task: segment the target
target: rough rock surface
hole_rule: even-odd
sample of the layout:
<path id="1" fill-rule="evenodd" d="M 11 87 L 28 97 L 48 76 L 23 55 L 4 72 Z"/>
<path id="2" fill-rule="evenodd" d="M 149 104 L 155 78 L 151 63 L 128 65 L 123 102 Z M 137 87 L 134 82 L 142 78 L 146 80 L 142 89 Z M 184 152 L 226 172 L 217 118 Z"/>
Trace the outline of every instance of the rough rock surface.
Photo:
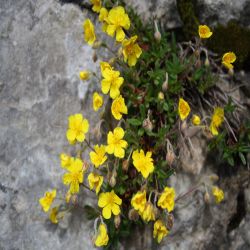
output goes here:
<path id="1" fill-rule="evenodd" d="M 0 225 L 0 249 L 6 250 L 15 249 L 42 249 L 46 250 L 55 249 L 92 249 L 89 225 L 83 218 L 82 214 L 72 218 L 70 229 L 62 229 L 47 222 L 47 217 L 41 210 L 38 200 L 47 189 L 60 187 L 65 190 L 61 183 L 62 170 L 60 169 L 59 154 L 63 151 L 67 152 L 68 148 L 65 136 L 68 114 L 82 112 L 93 122 L 95 121 L 90 104 L 93 90 L 95 86 L 79 82 L 78 73 L 80 69 L 96 69 L 98 65 L 92 62 L 92 49 L 83 43 L 82 28 L 82 23 L 86 16 L 86 12 L 82 13 L 78 7 L 70 4 L 63 6 L 55 0 L 29 0 L 11 1 L 0 0 L 0 7 L 0 84 Z"/>
<path id="2" fill-rule="evenodd" d="M 222 0 L 195 0 L 193 2 L 195 7 L 195 11 L 201 23 L 205 23 L 210 25 L 214 25 L 218 23 L 225 24 L 232 19 L 238 20 L 242 25 L 250 27 L 250 0 L 237 0 L 239 1 L 229 0 L 226 1 Z M 146 20 L 150 17 L 156 17 L 159 19 L 163 20 L 164 27 L 171 28 L 176 28 L 182 25 L 181 19 L 178 14 L 177 8 L 177 4 L 178 0 L 150 0 L 152 1 L 144 0 L 139 1 L 135 0 L 128 0 L 127 3 L 137 8 L 139 14 L 141 14 Z"/>
<path id="3" fill-rule="evenodd" d="M 88 13 L 71 4 L 63 5 L 54 0 L 0 0 L 0 153 L 0 249 L 7 250 L 56 250 L 63 249 L 76 250 L 93 249 L 91 240 L 92 224 L 86 221 L 81 210 L 78 211 L 63 224 L 58 226 L 52 225 L 46 220 L 46 215 L 41 211 L 38 200 L 48 188 L 58 188 L 66 190 L 61 183 L 61 176 L 63 172 L 59 166 L 59 153 L 69 150 L 65 138 L 65 132 L 67 124 L 67 116 L 72 113 L 83 112 L 93 125 L 97 118 L 91 110 L 91 94 L 97 87 L 96 83 L 88 85 L 80 82 L 78 78 L 78 73 L 81 68 L 96 70 L 99 64 L 92 62 L 92 49 L 83 43 L 82 34 L 82 22 L 86 17 Z M 220 185 L 225 191 L 225 202 L 218 206 L 205 204 L 202 191 L 197 191 L 177 204 L 174 227 L 161 249 L 224 249 L 241 250 L 250 248 L 249 224 L 250 218 L 250 210 L 249 189 L 241 186 L 243 182 L 239 177 L 223 181 Z M 170 185 L 174 186 L 179 195 L 200 182 L 200 177 L 183 173 L 181 169 L 178 174 L 170 179 Z M 151 240 L 152 231 L 147 231 L 142 238 L 141 232 L 134 235 L 134 239 L 123 249 L 156 249 Z M 154 5 L 148 3 L 142 10 L 148 13 L 156 6 L 155 11 L 161 15 L 164 1 L 160 0 Z M 213 173 L 212 167 L 207 166 L 198 170 L 204 176 Z M 237 224 L 228 231 L 228 224 L 235 216 Z M 92 198 L 84 200 L 92 203 Z M 242 215 L 239 211 L 246 211 Z"/>

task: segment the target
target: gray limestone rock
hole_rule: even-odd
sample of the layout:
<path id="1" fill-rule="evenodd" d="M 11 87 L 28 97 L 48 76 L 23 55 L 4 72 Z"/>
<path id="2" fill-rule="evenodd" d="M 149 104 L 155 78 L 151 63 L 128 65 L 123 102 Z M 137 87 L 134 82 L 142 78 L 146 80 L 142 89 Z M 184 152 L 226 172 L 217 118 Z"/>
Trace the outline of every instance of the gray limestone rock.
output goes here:
<path id="1" fill-rule="evenodd" d="M 204 23 L 210 25 L 214 25 L 218 23 L 225 24 L 232 19 L 239 21 L 243 26 L 250 26 L 250 0 L 240 0 L 236 1 L 232 0 L 195 0 L 193 2 L 195 7 L 195 11 L 201 23 Z M 139 14 L 145 19 L 155 17 L 162 20 L 163 26 L 169 29 L 180 27 L 182 24 L 181 19 L 178 13 L 177 6 L 178 0 L 143 0 L 139 1 L 135 0 L 129 0 L 125 2 L 136 8 Z"/>
<path id="2" fill-rule="evenodd" d="M 0 249 L 8 250 L 13 249 L 45 250 L 56 249 L 92 249 L 91 234 L 93 225 L 85 220 L 82 211 L 71 218 L 71 226 L 67 229 L 52 225 L 47 220 L 47 215 L 42 212 L 38 200 L 48 189 L 54 188 L 67 189 L 60 183 L 63 171 L 60 167 L 59 153 L 70 150 L 65 137 L 68 115 L 77 112 L 81 112 L 90 120 L 91 124 L 95 123 L 95 117 L 91 111 L 92 93 L 97 87 L 95 83 L 91 84 L 79 82 L 78 72 L 82 69 L 90 69 L 95 71 L 98 67 L 98 62 L 93 64 L 92 57 L 93 49 L 83 42 L 82 23 L 88 14 L 72 4 L 62 6 L 59 2 L 52 0 L 29 0 L 11 1 L 1 0 L 0 5 L 0 95 L 0 221 L 1 225 L 0 234 Z"/>

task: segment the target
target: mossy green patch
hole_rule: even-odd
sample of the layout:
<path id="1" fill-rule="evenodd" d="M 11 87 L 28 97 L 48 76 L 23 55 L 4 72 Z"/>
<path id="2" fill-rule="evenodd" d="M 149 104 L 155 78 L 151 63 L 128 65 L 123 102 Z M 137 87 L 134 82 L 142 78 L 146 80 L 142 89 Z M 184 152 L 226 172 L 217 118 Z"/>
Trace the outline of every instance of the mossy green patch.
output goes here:
<path id="1" fill-rule="evenodd" d="M 230 21 L 226 26 L 220 25 L 217 26 L 213 31 L 213 35 L 210 40 L 207 41 L 207 46 L 212 50 L 220 55 L 224 54 L 225 52 L 232 51 L 237 55 L 237 60 L 235 64 L 237 68 L 247 67 L 248 64 L 249 66 L 250 50 L 250 30 L 246 28 L 242 27 L 235 21 Z"/>
<path id="2" fill-rule="evenodd" d="M 193 1 L 191 0 L 177 0 L 177 5 L 178 11 L 180 15 L 181 19 L 183 23 L 183 31 L 185 38 L 189 40 L 190 39 L 195 36 L 197 36 L 197 32 L 199 24 L 199 21 L 196 15 Z"/>
<path id="3" fill-rule="evenodd" d="M 213 28 L 213 34 L 211 38 L 206 41 L 206 46 L 211 50 L 215 52 L 221 57 L 225 52 L 232 51 L 237 55 L 237 60 L 235 65 L 237 69 L 243 68 L 250 69 L 250 29 L 243 27 L 236 21 L 231 20 L 226 26 L 219 24 Z M 177 5 L 179 13 L 183 23 L 183 32 L 186 39 L 192 39 L 193 37 L 198 35 L 198 29 L 199 21 L 196 14 L 195 2 L 192 0 L 177 0 Z"/>

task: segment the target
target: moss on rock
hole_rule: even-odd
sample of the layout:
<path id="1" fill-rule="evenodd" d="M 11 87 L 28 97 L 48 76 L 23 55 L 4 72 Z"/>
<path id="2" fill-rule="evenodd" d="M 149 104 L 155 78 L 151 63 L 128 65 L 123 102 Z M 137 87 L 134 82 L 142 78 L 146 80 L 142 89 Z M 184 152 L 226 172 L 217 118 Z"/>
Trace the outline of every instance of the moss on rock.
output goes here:
<path id="1" fill-rule="evenodd" d="M 232 51 L 237 55 L 237 60 L 235 65 L 239 68 L 248 68 L 248 70 L 250 66 L 249 62 L 250 54 L 250 30 L 246 28 L 242 27 L 235 21 L 230 21 L 226 26 L 220 25 L 217 26 L 213 31 L 214 33 L 210 40 L 209 39 L 207 44 L 209 48 L 210 49 L 221 55 L 225 53 L 225 52 Z"/>
<path id="2" fill-rule="evenodd" d="M 232 20 L 225 26 L 219 24 L 213 28 L 213 36 L 207 40 L 207 47 L 211 50 L 219 54 L 219 55 L 223 55 L 225 52 L 232 51 L 237 55 L 237 60 L 235 66 L 239 69 L 243 68 L 248 69 L 250 68 L 250 30 L 246 28 L 241 26 L 236 20 Z M 195 1 L 193 0 L 177 0 L 177 5 L 180 16 L 183 23 L 183 33 L 186 39 L 191 39 L 195 36 L 197 36 L 199 22 L 198 18 L 196 14 Z"/>

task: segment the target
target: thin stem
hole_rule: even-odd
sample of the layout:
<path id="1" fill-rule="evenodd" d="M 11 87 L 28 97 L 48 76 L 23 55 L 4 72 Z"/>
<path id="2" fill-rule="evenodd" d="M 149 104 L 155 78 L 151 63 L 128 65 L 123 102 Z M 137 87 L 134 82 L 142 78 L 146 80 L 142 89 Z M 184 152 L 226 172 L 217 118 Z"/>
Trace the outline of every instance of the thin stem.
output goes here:
<path id="1" fill-rule="evenodd" d="M 87 145 L 91 150 L 96 151 L 94 149 L 90 144 L 90 143 L 86 138 L 85 141 Z"/>
<path id="2" fill-rule="evenodd" d="M 178 196 L 175 201 L 176 203 L 180 200 L 184 198 L 190 194 L 194 191 L 195 191 L 199 188 L 201 184 L 198 185 L 192 188 L 185 193 L 181 195 Z"/>
<path id="3" fill-rule="evenodd" d="M 96 192 L 92 190 L 87 186 L 83 183 L 80 184 L 80 185 L 92 192 L 94 193 Z"/>

